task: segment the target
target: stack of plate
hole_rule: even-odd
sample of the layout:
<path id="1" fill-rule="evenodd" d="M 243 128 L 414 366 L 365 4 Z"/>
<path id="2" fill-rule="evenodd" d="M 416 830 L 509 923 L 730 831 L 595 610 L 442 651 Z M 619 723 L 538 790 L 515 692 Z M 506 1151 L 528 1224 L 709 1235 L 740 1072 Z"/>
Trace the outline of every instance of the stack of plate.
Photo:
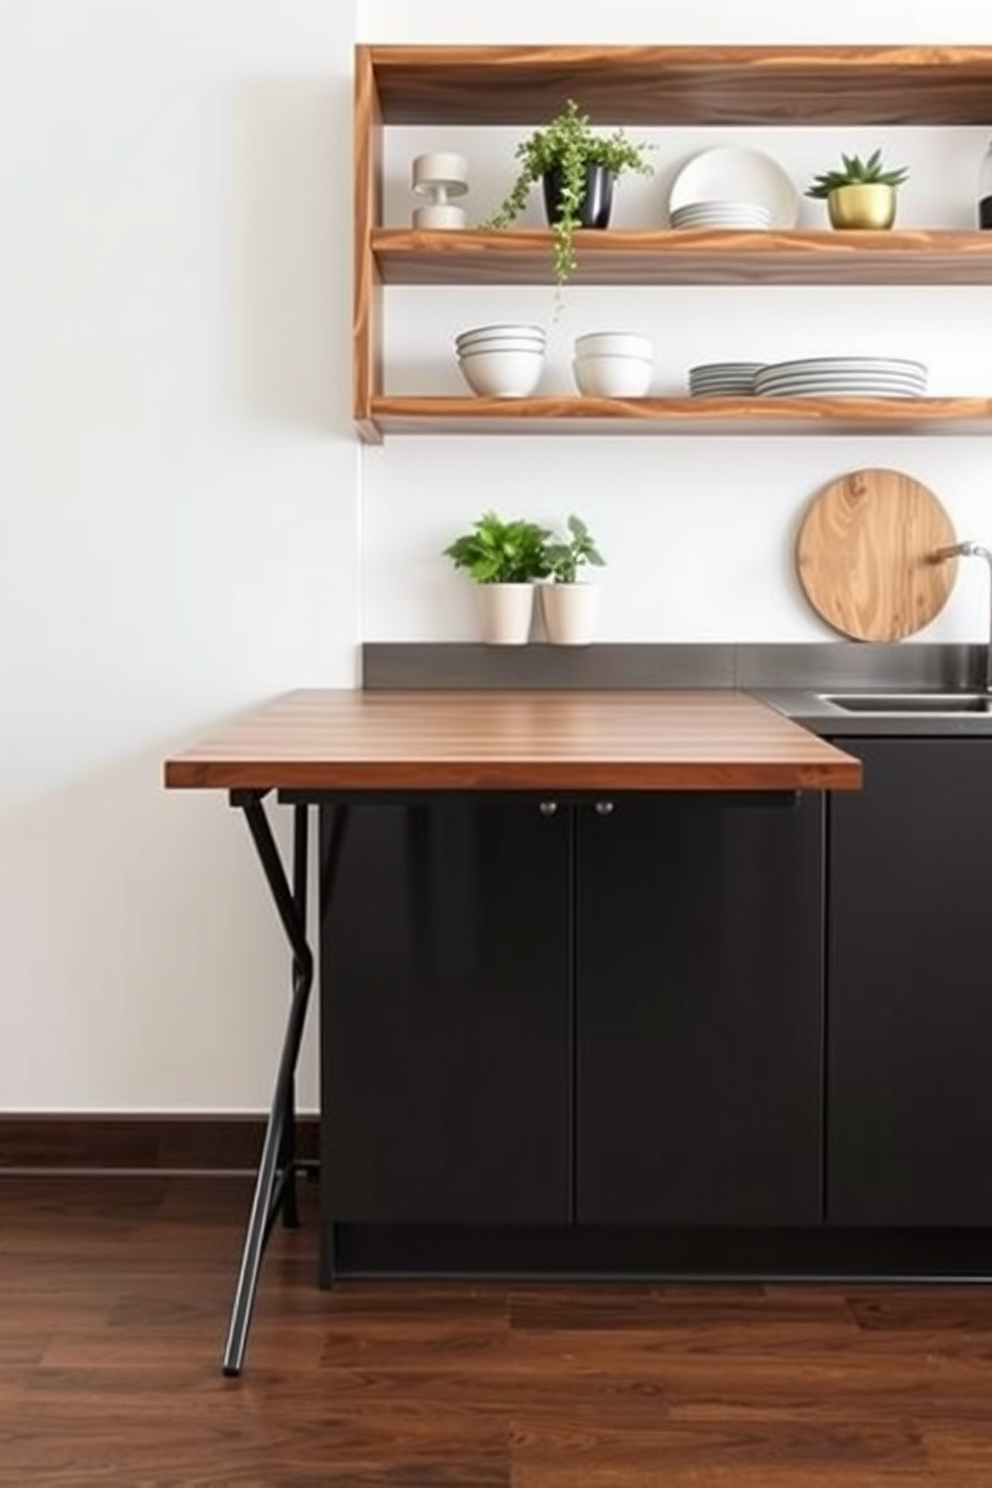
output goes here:
<path id="1" fill-rule="evenodd" d="M 755 376 L 764 369 L 764 364 L 752 362 L 720 362 L 698 365 L 689 369 L 689 385 L 690 395 L 695 397 L 752 395 L 755 390 Z"/>
<path id="2" fill-rule="evenodd" d="M 926 393 L 927 367 L 919 362 L 903 359 L 854 356 L 850 357 L 824 357 L 790 361 L 766 365 L 755 375 L 755 392 L 760 396 L 772 397 L 835 396 L 874 397 L 920 397 Z"/>
<path id="3" fill-rule="evenodd" d="M 770 228 L 770 211 L 766 206 L 756 202 L 729 200 L 703 200 L 671 208 L 669 216 L 672 229 L 703 229 L 761 230 Z"/>

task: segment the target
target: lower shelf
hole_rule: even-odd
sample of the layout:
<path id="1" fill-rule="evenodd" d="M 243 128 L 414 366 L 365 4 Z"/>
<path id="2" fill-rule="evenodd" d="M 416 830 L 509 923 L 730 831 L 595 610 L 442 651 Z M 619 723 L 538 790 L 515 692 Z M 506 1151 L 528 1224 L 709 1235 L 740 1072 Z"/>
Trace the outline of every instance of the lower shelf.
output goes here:
<path id="1" fill-rule="evenodd" d="M 373 398 L 367 417 L 359 411 L 355 422 L 363 441 L 375 443 L 392 434 L 521 434 L 782 435 L 973 434 L 992 434 L 992 398 L 863 399 L 859 398 L 670 398 L 602 399 L 571 396 L 552 398 L 506 399 L 442 396 L 438 397 L 382 396 Z"/>

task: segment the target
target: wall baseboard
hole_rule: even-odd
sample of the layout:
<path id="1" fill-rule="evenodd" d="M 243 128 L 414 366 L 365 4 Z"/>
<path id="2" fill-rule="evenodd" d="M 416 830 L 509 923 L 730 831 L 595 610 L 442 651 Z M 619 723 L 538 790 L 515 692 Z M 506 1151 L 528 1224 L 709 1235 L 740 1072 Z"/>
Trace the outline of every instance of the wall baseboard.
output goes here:
<path id="1" fill-rule="evenodd" d="M 182 1172 L 253 1171 L 257 1166 L 264 1138 L 265 1116 L 183 1115 L 86 1115 L 40 1114 L 0 1115 L 0 1173 L 32 1170 L 151 1173 Z M 297 1120 L 299 1156 L 315 1159 L 318 1145 L 318 1116 L 302 1116 Z"/>

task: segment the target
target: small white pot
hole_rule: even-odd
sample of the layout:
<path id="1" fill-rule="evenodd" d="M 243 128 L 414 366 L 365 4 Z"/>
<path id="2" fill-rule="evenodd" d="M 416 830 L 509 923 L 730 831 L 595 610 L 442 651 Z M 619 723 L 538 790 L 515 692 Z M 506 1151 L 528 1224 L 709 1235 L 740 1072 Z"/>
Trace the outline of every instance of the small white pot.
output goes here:
<path id="1" fill-rule="evenodd" d="M 549 583 L 541 586 L 541 598 L 544 622 L 549 643 L 565 645 L 587 645 L 593 640 L 598 612 L 601 586 L 596 583 L 579 582 L 574 584 Z"/>
<path id="2" fill-rule="evenodd" d="M 516 645 L 526 644 L 530 637 L 534 598 L 534 585 L 527 583 L 514 584 L 492 583 L 476 584 L 482 639 L 487 644 Z"/>

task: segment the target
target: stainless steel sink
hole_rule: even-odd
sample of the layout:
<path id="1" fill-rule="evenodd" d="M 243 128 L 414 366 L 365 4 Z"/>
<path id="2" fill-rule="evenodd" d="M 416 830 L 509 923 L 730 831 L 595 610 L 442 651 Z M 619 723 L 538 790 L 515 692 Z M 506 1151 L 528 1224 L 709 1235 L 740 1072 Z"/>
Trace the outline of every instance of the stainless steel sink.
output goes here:
<path id="1" fill-rule="evenodd" d="M 966 692 L 935 692 L 901 693 L 882 693 L 821 694 L 821 700 L 847 712 L 862 714 L 912 714 L 935 715 L 992 714 L 992 697 L 984 693 Z"/>

